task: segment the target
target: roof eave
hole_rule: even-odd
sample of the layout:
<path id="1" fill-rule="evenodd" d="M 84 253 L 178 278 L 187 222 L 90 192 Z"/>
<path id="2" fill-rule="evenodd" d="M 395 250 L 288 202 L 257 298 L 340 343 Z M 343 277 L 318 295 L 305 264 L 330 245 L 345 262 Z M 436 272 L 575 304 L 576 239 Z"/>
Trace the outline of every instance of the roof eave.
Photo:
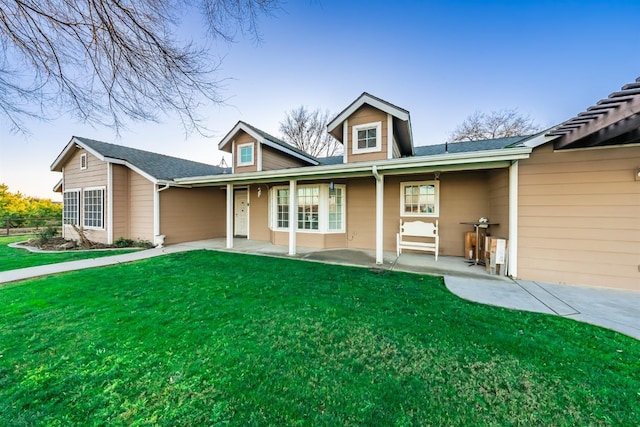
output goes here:
<path id="1" fill-rule="evenodd" d="M 477 169 L 490 164 L 506 166 L 505 165 L 515 160 L 528 158 L 532 150 L 529 146 L 507 149 L 487 150 L 480 153 L 476 152 L 470 152 L 394 159 L 346 164 L 313 166 L 257 172 L 249 172 L 225 175 L 214 175 L 175 179 L 175 183 L 196 185 L 200 184 L 243 183 L 273 180 L 301 178 L 316 178 L 336 176 L 370 175 L 371 168 L 375 165 L 380 173 L 394 173 L 410 172 L 417 169 L 446 170 L 456 166 L 456 170 Z"/>

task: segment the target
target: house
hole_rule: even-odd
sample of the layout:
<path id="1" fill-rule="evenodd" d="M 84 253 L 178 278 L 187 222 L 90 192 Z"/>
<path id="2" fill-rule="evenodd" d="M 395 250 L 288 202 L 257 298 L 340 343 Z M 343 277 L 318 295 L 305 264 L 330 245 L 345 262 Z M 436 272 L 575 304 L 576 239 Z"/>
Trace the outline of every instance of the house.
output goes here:
<path id="1" fill-rule="evenodd" d="M 72 226 L 82 227 L 88 238 L 93 241 L 110 244 L 120 237 L 157 243 L 162 243 L 160 224 L 170 232 L 175 241 L 184 241 L 216 237 L 224 232 L 224 217 L 212 219 L 211 213 L 216 211 L 216 203 L 224 203 L 224 197 L 214 197 L 223 193 L 213 188 L 186 189 L 175 185 L 175 178 L 228 173 L 228 169 L 210 165 L 74 136 L 51 165 L 51 171 L 62 172 L 63 178 L 55 190 L 63 192 L 63 238 L 77 239 L 77 235 Z"/>
<path id="2" fill-rule="evenodd" d="M 383 263 L 383 251 L 395 251 L 400 220 L 420 220 L 439 223 L 440 255 L 464 256 L 464 234 L 479 217 L 491 218 L 491 234 L 509 240 L 509 274 L 524 279 L 640 290 L 640 122 L 637 117 L 640 104 L 640 83 L 632 83 L 570 120 L 537 135 L 431 146 L 414 146 L 409 111 L 364 92 L 328 124 L 328 131 L 345 146 L 341 157 L 315 158 L 241 120 L 221 140 L 218 148 L 232 155 L 230 171 L 202 164 L 185 164 L 166 173 L 153 169 L 147 161 L 159 155 L 74 137 L 51 167 L 62 172 L 66 222 L 83 223 L 97 237 L 109 242 L 120 236 L 173 243 L 217 237 L 226 237 L 227 248 L 233 247 L 235 237 L 286 245 L 293 256 L 297 247 L 374 249 L 377 263 Z M 181 160 L 163 156 L 157 161 L 172 164 Z M 100 196 L 104 198 L 100 212 L 93 207 Z M 99 178 L 89 170 L 102 169 Z M 93 222 L 102 214 L 103 223 Z M 83 170 L 83 154 L 88 162 Z"/>

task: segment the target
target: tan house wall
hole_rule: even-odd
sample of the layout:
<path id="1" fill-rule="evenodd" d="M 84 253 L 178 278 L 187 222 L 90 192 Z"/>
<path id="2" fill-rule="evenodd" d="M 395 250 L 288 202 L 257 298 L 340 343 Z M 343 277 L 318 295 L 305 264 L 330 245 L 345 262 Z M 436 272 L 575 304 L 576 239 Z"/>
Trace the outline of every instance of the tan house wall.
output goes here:
<path id="1" fill-rule="evenodd" d="M 86 229 L 85 234 L 90 240 L 101 243 L 108 243 L 108 236 L 106 227 L 109 222 L 109 200 L 107 200 L 107 185 L 108 181 L 107 164 L 83 149 L 79 149 L 75 153 L 64 166 L 63 177 L 64 190 L 73 189 L 81 189 L 80 202 L 80 226 L 84 215 L 84 211 L 82 190 L 93 187 L 105 187 L 104 224 L 105 229 Z M 70 239 L 78 239 L 77 235 L 70 225 L 63 225 L 63 237 Z M 81 168 L 80 159 L 81 155 L 87 153 L 87 168 L 83 170 Z"/>
<path id="2" fill-rule="evenodd" d="M 489 233 L 494 237 L 508 239 L 509 235 L 509 170 L 505 168 L 492 170 L 488 172 L 488 188 L 489 192 L 488 197 L 489 203 L 488 212 L 485 216 L 489 218 L 490 222 L 500 224 L 490 226 Z"/>
<path id="3" fill-rule="evenodd" d="M 304 166 L 307 164 L 300 160 L 284 154 L 263 144 L 261 147 L 262 155 L 262 170 L 266 171 L 269 170 L 276 170 Z"/>
<path id="4" fill-rule="evenodd" d="M 366 249 L 375 248 L 375 223 L 375 202 L 376 198 L 375 183 L 373 176 L 369 178 L 359 178 L 348 181 L 347 186 L 346 212 L 347 218 L 346 228 L 347 232 L 347 248 L 364 248 Z"/>
<path id="5" fill-rule="evenodd" d="M 130 199 L 129 192 L 129 170 L 126 166 L 118 165 L 112 165 L 113 205 L 113 235 L 114 241 L 121 237 L 129 237 L 129 203 Z"/>
<path id="6" fill-rule="evenodd" d="M 434 181 L 434 173 L 421 174 L 402 176 L 385 177 L 384 250 L 396 250 L 396 235 L 399 230 L 400 218 L 404 221 L 420 220 L 426 222 L 434 222 L 438 220 L 440 240 L 439 255 L 464 256 L 464 233 L 474 230 L 471 225 L 461 224 L 461 222 L 473 222 L 482 216 L 487 216 L 489 207 L 488 171 L 476 171 L 472 172 L 461 172 L 441 173 L 439 179 L 439 217 L 413 217 L 400 215 L 401 203 L 400 188 L 401 182 L 422 181 Z"/>
<path id="7" fill-rule="evenodd" d="M 268 223 L 269 207 L 269 188 L 264 184 L 254 185 L 249 186 L 249 239 L 260 241 L 271 241 L 271 234 Z M 260 188 L 260 197 L 258 197 L 258 188 Z"/>
<path id="8" fill-rule="evenodd" d="M 154 184 L 145 178 L 130 169 L 129 172 L 129 238 L 136 240 L 145 240 L 150 242 L 154 242 Z"/>
<path id="9" fill-rule="evenodd" d="M 375 108 L 365 104 L 353 113 L 348 119 L 348 141 L 347 146 L 349 163 L 356 162 L 379 160 L 388 158 L 387 151 L 388 138 L 387 137 L 388 132 L 387 115 L 386 113 Z M 382 126 L 382 132 L 381 139 L 382 150 L 378 152 L 353 154 L 353 126 L 376 122 L 381 122 Z"/>
<path id="10" fill-rule="evenodd" d="M 165 243 L 169 244 L 222 237 L 226 236 L 226 192 L 219 187 L 203 187 L 201 188 L 170 188 L 160 192 L 160 232 L 165 235 Z"/>
<path id="11" fill-rule="evenodd" d="M 257 171 L 257 158 L 258 154 L 255 139 L 245 132 L 243 131 L 239 131 L 234 141 L 233 140 L 234 148 L 234 168 L 235 173 L 249 172 L 253 172 Z M 244 144 L 247 143 L 253 143 L 253 149 L 254 161 L 253 165 L 247 166 L 238 166 L 240 155 L 238 148 L 238 145 Z"/>
<path id="12" fill-rule="evenodd" d="M 633 146 L 584 150 L 566 150 L 554 152 L 550 143 L 534 150 L 529 159 L 519 161 L 519 262 L 518 275 L 523 279 L 561 283 L 582 284 L 625 289 L 640 290 L 640 181 L 635 180 L 635 174 L 640 166 L 640 146 Z"/>

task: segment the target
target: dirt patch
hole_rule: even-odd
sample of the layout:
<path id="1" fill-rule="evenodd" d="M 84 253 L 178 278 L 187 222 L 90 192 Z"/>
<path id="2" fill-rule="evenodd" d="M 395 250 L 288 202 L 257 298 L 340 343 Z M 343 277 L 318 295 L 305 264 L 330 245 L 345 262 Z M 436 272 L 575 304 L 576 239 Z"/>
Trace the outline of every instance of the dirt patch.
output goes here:
<path id="1" fill-rule="evenodd" d="M 86 250 L 91 249 L 104 249 L 113 248 L 116 246 L 93 242 L 89 247 L 80 245 L 75 241 L 65 239 L 61 237 L 53 237 L 44 241 L 41 239 L 36 238 L 30 239 L 26 242 L 25 242 L 20 245 L 34 247 L 43 250 L 50 251 Z"/>

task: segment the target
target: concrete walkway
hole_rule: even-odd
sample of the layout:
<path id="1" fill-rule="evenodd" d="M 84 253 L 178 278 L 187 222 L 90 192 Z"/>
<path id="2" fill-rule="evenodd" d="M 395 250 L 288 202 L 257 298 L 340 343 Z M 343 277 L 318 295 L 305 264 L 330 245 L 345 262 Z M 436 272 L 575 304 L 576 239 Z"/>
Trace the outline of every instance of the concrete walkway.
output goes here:
<path id="1" fill-rule="evenodd" d="M 519 280 L 496 276 L 489 276 L 480 268 L 472 269 L 459 257 L 439 257 L 437 264 L 422 255 L 405 253 L 396 259 L 395 253 L 386 253 L 384 266 L 375 266 L 375 254 L 371 251 L 347 250 L 334 250 L 322 251 L 301 248 L 295 257 L 310 261 L 390 269 L 425 274 L 442 275 L 449 290 L 459 297 L 480 303 L 520 310 L 552 314 L 604 327 L 640 339 L 640 292 L 615 290 L 573 285 L 557 285 Z M 224 250 L 224 239 L 204 240 L 111 256 L 34 267 L 0 272 L 0 284 L 81 269 L 125 263 L 172 253 L 201 249 Z M 234 245 L 233 251 L 272 256 L 288 256 L 286 248 L 263 243 L 243 240 Z"/>

